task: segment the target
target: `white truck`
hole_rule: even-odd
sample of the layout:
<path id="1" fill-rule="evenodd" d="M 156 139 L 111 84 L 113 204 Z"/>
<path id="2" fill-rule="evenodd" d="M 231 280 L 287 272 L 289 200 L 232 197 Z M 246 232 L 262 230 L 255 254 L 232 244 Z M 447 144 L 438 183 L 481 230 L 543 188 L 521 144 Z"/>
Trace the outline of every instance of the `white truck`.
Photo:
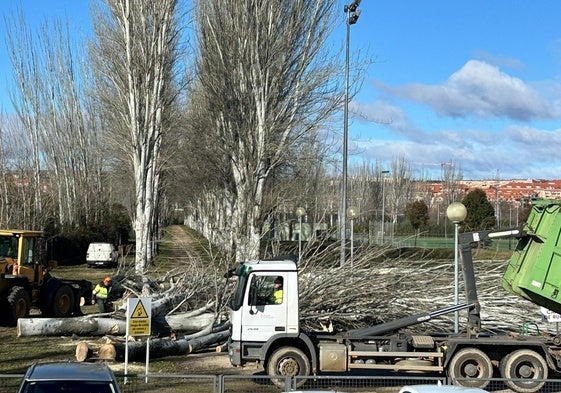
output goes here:
<path id="1" fill-rule="evenodd" d="M 541 204 L 536 203 L 525 227 L 507 230 L 464 233 L 460 235 L 462 267 L 466 293 L 466 303 L 431 312 L 408 316 L 385 323 L 365 328 L 333 333 L 303 331 L 299 324 L 298 269 L 296 260 L 287 259 L 250 261 L 242 263 L 229 274 L 238 278 L 236 290 L 230 306 L 231 335 L 229 343 L 229 357 L 232 365 L 239 366 L 249 362 L 260 362 L 270 376 L 308 376 L 321 372 L 333 374 L 350 371 L 354 369 L 444 373 L 457 384 L 469 387 L 486 388 L 496 368 L 508 387 L 518 392 L 536 392 L 543 386 L 550 372 L 561 373 L 561 336 L 543 334 L 537 335 L 490 335 L 481 333 L 480 307 L 477 295 L 471 250 L 473 242 L 505 237 L 519 237 L 518 245 L 503 279 L 503 287 L 508 290 L 557 312 L 561 312 L 561 299 L 557 299 L 561 284 L 558 268 L 546 269 L 556 263 L 560 254 L 556 239 L 561 237 L 561 201 L 547 201 Z M 424 322 L 441 315 L 464 309 L 469 312 L 465 333 L 456 334 L 447 332 L 416 334 L 405 332 L 403 328 Z M 277 304 L 270 295 L 274 281 L 279 278 L 283 281 L 282 301 Z"/>
<path id="2" fill-rule="evenodd" d="M 89 244 L 86 255 L 86 260 L 88 268 L 89 267 L 99 266 L 104 267 L 116 267 L 118 260 L 118 252 L 115 247 L 112 243 L 104 242 L 95 242 Z"/>

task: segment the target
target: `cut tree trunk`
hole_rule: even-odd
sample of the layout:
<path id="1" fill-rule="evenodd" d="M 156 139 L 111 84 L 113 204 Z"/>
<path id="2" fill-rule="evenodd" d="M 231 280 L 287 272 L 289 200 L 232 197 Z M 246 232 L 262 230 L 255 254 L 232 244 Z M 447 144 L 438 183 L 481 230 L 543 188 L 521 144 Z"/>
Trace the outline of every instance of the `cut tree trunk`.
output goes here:
<path id="1" fill-rule="evenodd" d="M 113 335 L 126 334 L 126 321 L 121 319 L 89 316 L 82 316 L 71 318 L 19 318 L 17 324 L 17 337 L 42 336 L 62 336 L 75 334 L 81 336 L 101 336 L 109 334 Z M 172 330 L 176 332 L 198 332 L 212 325 L 215 317 L 213 313 L 206 313 L 189 318 L 186 314 L 169 315 L 163 319 L 163 317 L 152 318 L 152 325 L 153 331 L 163 330 L 161 326 L 167 326 Z"/>
<path id="2" fill-rule="evenodd" d="M 82 362 L 91 357 L 93 353 L 92 349 L 89 346 L 86 342 L 79 342 L 76 347 L 75 354 L 75 356 L 77 361 Z"/>
<path id="3" fill-rule="evenodd" d="M 183 313 L 179 314 L 173 314 L 165 316 L 165 320 L 168 326 L 173 330 L 177 332 L 197 332 L 209 325 L 213 325 L 212 324 L 215 318 L 215 313 L 204 313 L 194 316 L 189 313 Z"/>
<path id="4" fill-rule="evenodd" d="M 125 334 L 126 330 L 126 321 L 112 318 L 98 318 L 83 316 L 82 317 L 66 318 L 19 318 L 17 324 L 17 337 L 40 336 L 67 335 L 95 336 L 110 334 Z"/>
<path id="5" fill-rule="evenodd" d="M 198 351 L 207 347 L 222 343 L 228 339 L 229 335 L 229 330 L 209 334 L 205 336 L 188 340 L 184 339 L 179 339 L 173 340 L 170 338 L 164 338 L 152 339 L 149 341 L 150 345 L 149 354 L 150 358 L 160 358 L 168 356 L 184 355 Z M 146 340 L 141 341 L 128 342 L 128 359 L 132 361 L 138 361 L 145 360 L 146 356 Z M 124 360 L 126 348 L 126 343 L 122 342 L 117 342 L 104 345 L 114 347 L 115 360 Z M 87 359 L 77 358 L 78 361 L 83 361 Z"/>
<path id="6" fill-rule="evenodd" d="M 97 354 L 97 359 L 108 360 L 115 360 L 116 357 L 115 348 L 112 344 L 105 344 L 100 346 L 96 351 L 87 343 L 82 341 L 77 344 L 75 352 L 75 357 L 78 362 L 83 362 Z"/>

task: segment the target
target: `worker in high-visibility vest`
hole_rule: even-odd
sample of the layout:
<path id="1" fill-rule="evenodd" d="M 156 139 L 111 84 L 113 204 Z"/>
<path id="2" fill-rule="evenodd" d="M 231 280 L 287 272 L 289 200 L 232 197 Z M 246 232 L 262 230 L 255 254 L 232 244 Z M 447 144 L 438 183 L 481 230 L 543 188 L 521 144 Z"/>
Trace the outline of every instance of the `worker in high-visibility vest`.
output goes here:
<path id="1" fill-rule="evenodd" d="M 281 304 L 283 299 L 283 281 L 282 277 L 278 276 L 274 281 L 274 283 L 273 300 L 274 304 Z"/>
<path id="2" fill-rule="evenodd" d="M 109 277 L 105 277 L 103 281 L 96 285 L 93 291 L 93 299 L 92 304 L 97 303 L 98 307 L 100 313 L 108 312 L 110 308 L 108 298 L 109 298 L 109 294 L 112 288 L 112 278 L 108 276 Z"/>

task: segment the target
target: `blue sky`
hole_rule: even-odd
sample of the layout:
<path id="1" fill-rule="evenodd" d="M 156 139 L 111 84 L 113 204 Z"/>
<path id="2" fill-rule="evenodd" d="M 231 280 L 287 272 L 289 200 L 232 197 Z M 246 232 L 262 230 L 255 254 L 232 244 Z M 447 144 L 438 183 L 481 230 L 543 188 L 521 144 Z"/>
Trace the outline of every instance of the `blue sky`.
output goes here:
<path id="1" fill-rule="evenodd" d="M 486 0 L 414 0 L 386 1 L 362 0 L 360 19 L 351 28 L 351 53 L 367 53 L 375 60 L 368 68 L 359 92 L 351 103 L 349 153 L 350 165 L 361 161 L 378 162 L 387 169 L 396 158 L 403 157 L 412 167 L 416 176 L 427 174 L 438 179 L 441 164 L 452 162 L 463 169 L 464 179 L 561 178 L 561 27 L 559 20 L 561 1 L 553 0 Z M 71 25 L 83 31 L 89 31 L 88 0 L 4 0 L 0 5 L 0 13 L 5 15 L 18 3 L 32 23 L 51 16 L 69 17 Z M 8 112 L 9 106 L 5 93 L 10 72 L 2 30 L 0 34 L 0 106 Z M 341 11 L 341 20 L 333 35 L 334 46 L 340 47 L 344 44 L 345 26 L 344 1 L 339 0 Z"/>

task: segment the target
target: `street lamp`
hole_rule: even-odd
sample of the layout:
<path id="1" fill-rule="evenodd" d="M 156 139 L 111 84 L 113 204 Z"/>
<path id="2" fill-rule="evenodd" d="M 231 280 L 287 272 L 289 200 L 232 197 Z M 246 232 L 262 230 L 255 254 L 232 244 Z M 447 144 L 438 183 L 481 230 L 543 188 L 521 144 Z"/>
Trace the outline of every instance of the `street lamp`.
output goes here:
<path id="1" fill-rule="evenodd" d="M 347 215 L 350 220 L 351 225 L 350 232 L 350 242 L 351 246 L 350 250 L 351 270 L 351 272 L 353 268 L 354 254 L 354 219 L 358 217 L 359 213 L 359 209 L 353 206 L 349 206 L 347 210 Z"/>
<path id="2" fill-rule="evenodd" d="M 344 6 L 344 11 L 346 14 L 346 46 L 345 81 L 344 125 L 343 146 L 342 179 L 342 193 L 340 225 L 341 225 L 341 247 L 340 266 L 345 265 L 346 231 L 346 220 L 347 198 L 347 171 L 348 149 L 348 113 L 349 91 L 349 76 L 350 30 L 350 26 L 356 23 L 360 14 L 360 10 L 357 10 L 361 0 L 354 0 L 349 4 Z"/>
<path id="3" fill-rule="evenodd" d="M 296 209 L 296 213 L 299 219 L 299 238 L 298 236 L 299 247 L 298 260 L 300 263 L 302 251 L 302 217 L 306 215 L 306 211 L 303 207 L 299 207 Z"/>
<path id="4" fill-rule="evenodd" d="M 455 305 L 459 305 L 458 278 L 458 246 L 459 228 L 459 224 L 465 220 L 467 213 L 467 209 L 462 203 L 458 202 L 454 202 L 449 205 L 446 211 L 446 214 L 449 220 L 453 222 L 455 227 L 455 236 L 454 259 L 454 299 Z M 455 311 L 455 333 L 458 333 L 459 329 L 459 311 Z"/>
<path id="5" fill-rule="evenodd" d="M 384 240 L 385 222 L 385 175 L 389 173 L 391 171 L 386 170 L 382 170 L 384 171 L 381 171 L 382 179 L 382 211 L 381 216 L 382 214 L 381 225 L 381 244 L 384 244 Z"/>

